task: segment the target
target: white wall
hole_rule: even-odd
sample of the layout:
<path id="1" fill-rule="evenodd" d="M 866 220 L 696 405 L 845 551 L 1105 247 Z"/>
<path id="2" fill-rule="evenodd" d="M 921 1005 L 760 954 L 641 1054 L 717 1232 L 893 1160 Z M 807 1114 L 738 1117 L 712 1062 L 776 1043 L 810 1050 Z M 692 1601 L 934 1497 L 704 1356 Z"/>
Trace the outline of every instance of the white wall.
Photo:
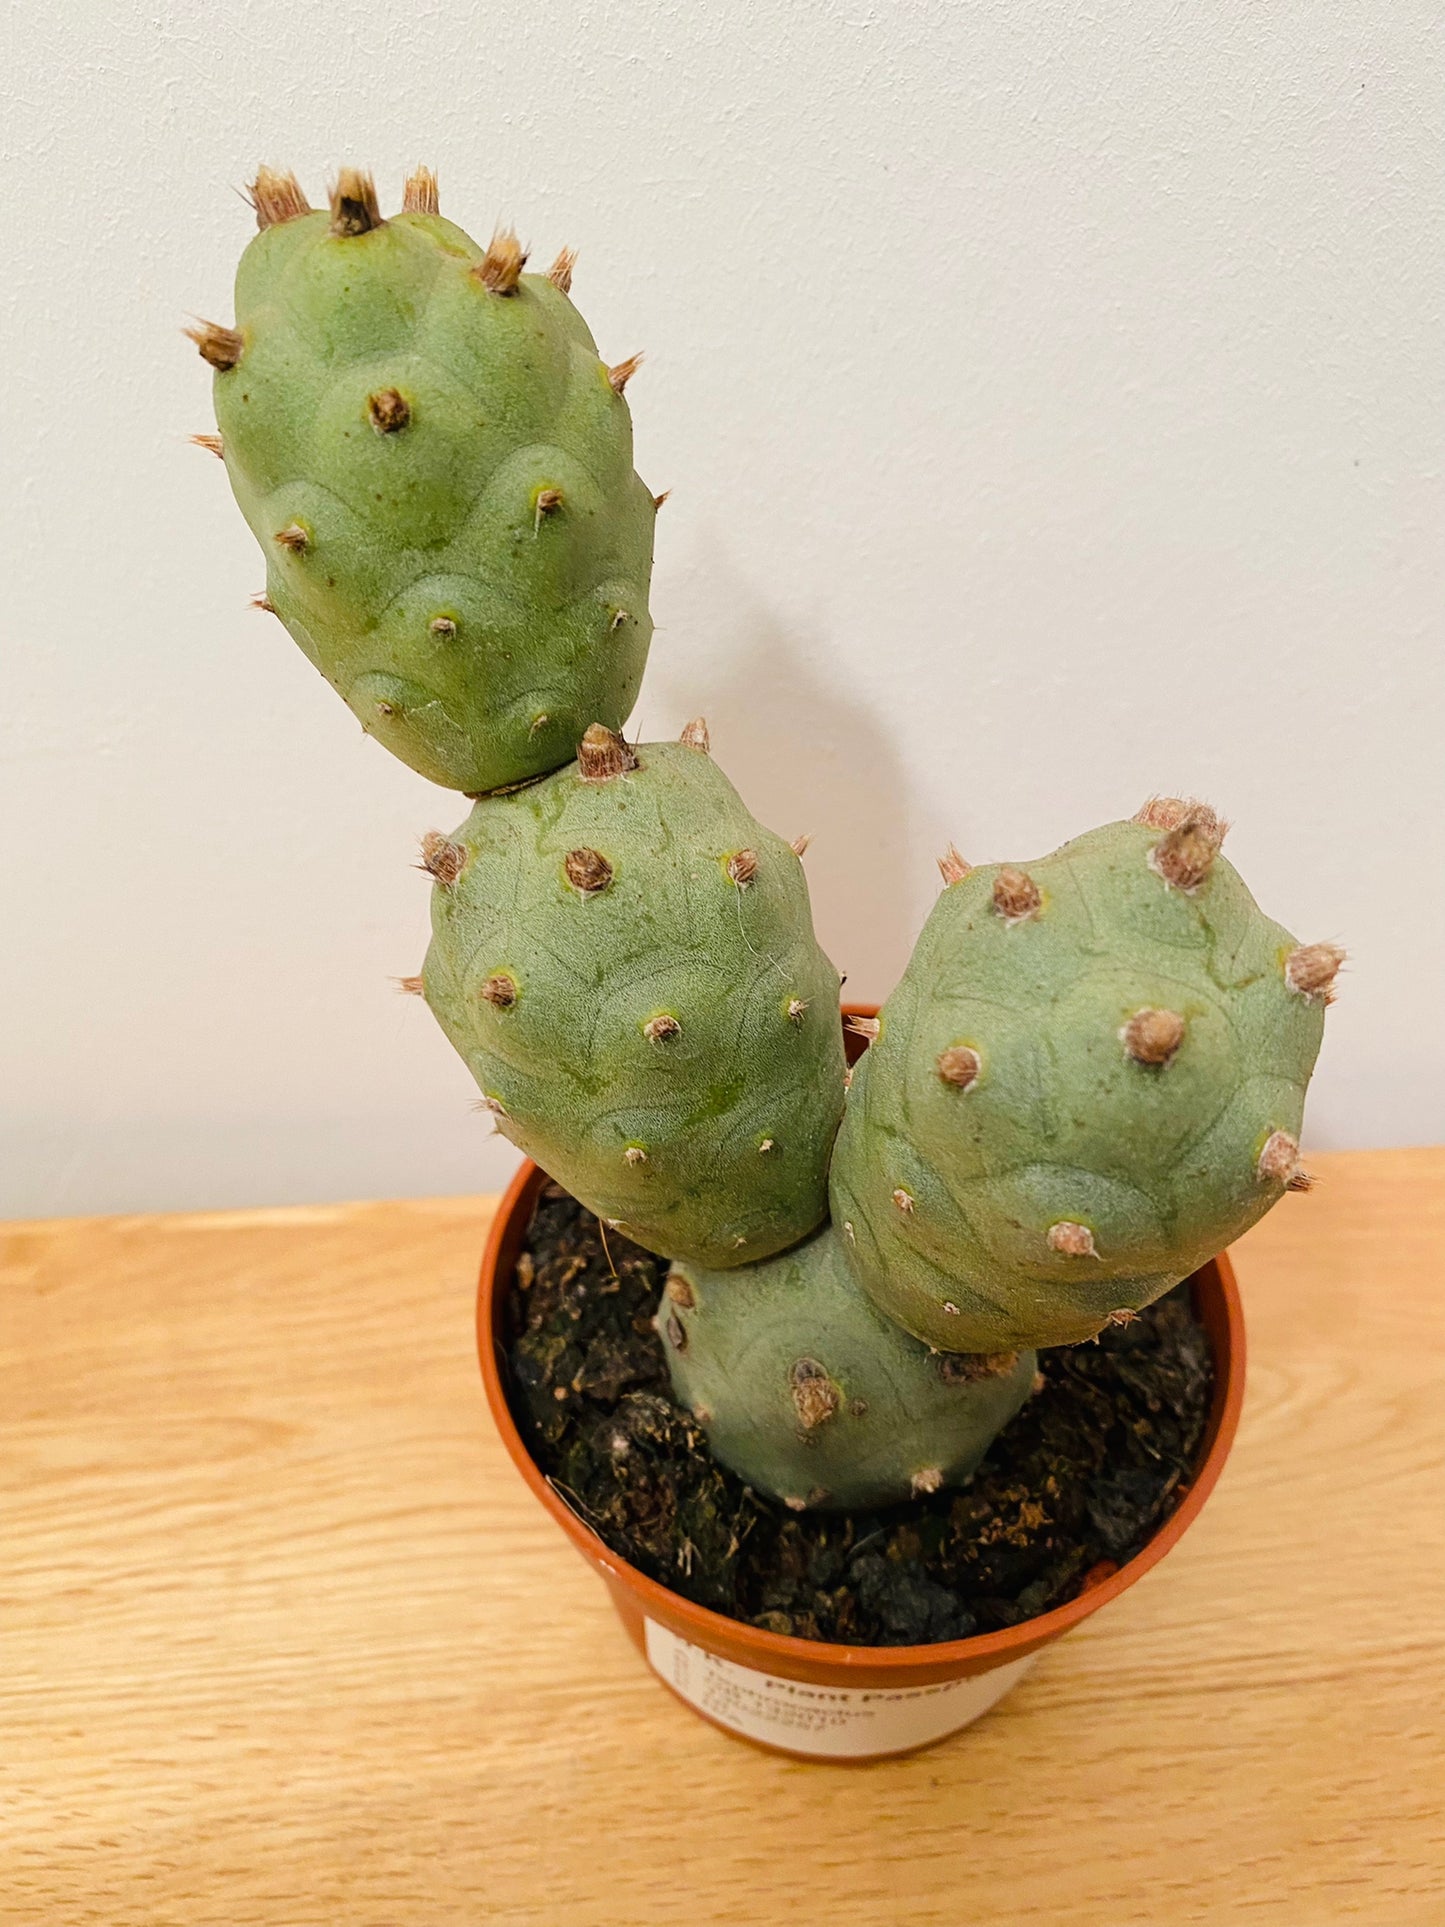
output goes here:
<path id="1" fill-rule="evenodd" d="M 823 938 L 858 994 L 886 993 L 936 887 L 933 856 L 950 836 L 974 859 L 1032 855 L 1162 789 L 1202 792 L 1237 820 L 1230 848 L 1268 910 L 1305 937 L 1343 939 L 1354 957 L 1317 1078 L 1309 1134 L 1317 1145 L 1380 1144 L 1445 1136 L 1442 716 L 1440 10 L 1433 0 L 898 4 L 805 0 L 693 6 L 650 0 L 388 7 L 380 0 L 72 2 L 23 11 L 3 88 L 3 691 L 4 1209 L 36 1213 L 474 1190 L 508 1168 L 426 1010 L 387 983 L 420 962 L 428 906 L 413 840 L 462 810 L 368 743 L 277 625 L 245 607 L 263 573 L 218 466 L 183 438 L 210 425 L 207 372 L 177 331 L 188 311 L 229 320 L 229 277 L 251 221 L 235 190 L 259 159 L 296 166 L 315 196 L 338 160 L 372 163 L 391 202 L 417 159 L 439 168 L 446 210 L 476 232 L 510 216 L 541 251 L 579 246 L 577 296 L 608 356 L 649 351 L 631 391 L 642 473 L 674 493 L 660 524 L 653 665 L 638 720 L 656 734 L 706 710 L 719 759 L 767 822 L 818 834 L 809 862 Z"/>

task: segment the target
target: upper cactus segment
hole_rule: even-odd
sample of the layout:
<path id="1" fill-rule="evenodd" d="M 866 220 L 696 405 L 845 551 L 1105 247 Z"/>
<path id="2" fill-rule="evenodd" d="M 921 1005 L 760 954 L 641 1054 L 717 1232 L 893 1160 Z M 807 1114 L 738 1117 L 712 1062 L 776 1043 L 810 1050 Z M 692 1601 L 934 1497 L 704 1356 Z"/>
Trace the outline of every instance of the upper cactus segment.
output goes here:
<path id="1" fill-rule="evenodd" d="M 656 504 L 632 467 L 632 429 L 623 391 L 636 359 L 608 369 L 568 294 L 573 257 L 564 251 L 547 275 L 529 274 L 515 234 L 500 231 L 485 250 L 437 212 L 435 179 L 422 170 L 407 183 L 404 211 L 383 220 L 369 176 L 343 170 L 327 210 L 313 212 L 292 176 L 261 172 L 251 194 L 260 228 L 237 269 L 234 329 L 205 324 L 191 332 L 212 367 L 222 454 L 239 504 L 268 561 L 265 606 L 273 609 L 369 732 L 410 766 L 439 784 L 477 795 L 563 765 L 592 719 L 619 729 L 634 705 L 652 632 L 647 602 Z"/>
<path id="2" fill-rule="evenodd" d="M 1156 799 L 1134 820 L 1094 830 L 1037 863 L 970 868 L 951 852 L 944 889 L 857 1072 L 832 1166 L 832 1212 L 878 1305 L 931 1345 L 974 1352 L 1077 1342 L 1098 1331 L 1113 1312 L 1136 1310 L 1219 1251 L 1304 1178 L 1297 1161 L 1305 1089 L 1321 1042 L 1324 1009 L 1342 953 L 1327 945 L 1303 947 L 1263 915 L 1219 848 L 1224 828 L 1204 807 Z"/>
<path id="3" fill-rule="evenodd" d="M 826 1165 L 843 1104 L 843 1048 L 837 1013 L 838 976 L 814 940 L 804 873 L 795 851 L 756 822 L 706 751 L 706 730 L 691 724 L 682 741 L 629 747 L 605 728 L 588 729 L 576 763 L 517 793 L 483 799 L 452 837 L 428 837 L 423 858 L 436 881 L 423 991 L 434 1013 L 480 1085 L 501 1129 L 590 1209 L 651 1250 L 716 1266 L 740 1265 L 799 1241 L 826 1215 Z"/>
<path id="4" fill-rule="evenodd" d="M 796 1508 L 870 1508 L 964 1482 L 976 1469 L 993 1438 L 1028 1398 L 1037 1364 L 1032 1352 L 973 1358 L 933 1352 L 880 1314 L 857 1282 L 835 1227 L 829 1226 L 806 1243 L 767 1262 L 724 1273 L 674 1263 L 657 1316 L 675 1394 L 706 1432 L 714 1456 L 749 1483 Z"/>

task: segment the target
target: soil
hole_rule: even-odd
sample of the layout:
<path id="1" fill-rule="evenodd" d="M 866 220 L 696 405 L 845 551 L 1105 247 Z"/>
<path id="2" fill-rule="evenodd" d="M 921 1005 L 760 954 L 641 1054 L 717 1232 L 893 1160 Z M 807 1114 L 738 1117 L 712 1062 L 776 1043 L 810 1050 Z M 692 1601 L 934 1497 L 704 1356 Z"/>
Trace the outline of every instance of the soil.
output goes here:
<path id="1" fill-rule="evenodd" d="M 667 1264 L 611 1231 L 554 1184 L 542 1190 L 509 1294 L 507 1344 L 512 1408 L 530 1451 L 561 1497 L 625 1561 L 694 1602 L 775 1632 L 845 1644 L 915 1644 L 956 1639 L 1013 1625 L 1063 1603 L 1137 1552 L 1188 1491 L 1210 1406 L 1213 1380 L 1211 1350 L 1182 1284 L 1127 1325 L 1108 1328 L 1095 1343 L 1041 1352 L 1038 1391 L 997 1439 L 969 1486 L 876 1511 L 793 1513 L 712 1461 L 701 1429 L 671 1398 L 662 1347 L 651 1326 Z"/>

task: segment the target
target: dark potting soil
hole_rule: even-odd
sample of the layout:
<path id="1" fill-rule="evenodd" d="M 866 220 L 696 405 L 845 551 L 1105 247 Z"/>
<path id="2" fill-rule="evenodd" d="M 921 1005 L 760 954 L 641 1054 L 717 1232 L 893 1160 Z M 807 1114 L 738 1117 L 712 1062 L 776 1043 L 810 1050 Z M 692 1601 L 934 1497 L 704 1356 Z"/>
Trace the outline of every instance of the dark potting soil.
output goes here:
<path id="1" fill-rule="evenodd" d="M 611 1231 L 555 1184 L 542 1189 L 509 1296 L 506 1334 L 513 1411 L 533 1457 L 563 1499 L 626 1562 L 694 1602 L 778 1633 L 851 1644 L 912 1644 L 955 1639 L 1010 1626 L 1070 1600 L 1092 1576 L 1127 1561 L 1170 1514 L 1189 1486 L 1209 1409 L 1213 1378 L 1211 1352 L 1184 1285 L 1094 1343 L 1041 1352 L 1039 1389 L 997 1439 L 969 1486 L 873 1511 L 793 1513 L 713 1462 L 702 1430 L 671 1398 L 663 1349 L 651 1326 L 667 1264 Z"/>

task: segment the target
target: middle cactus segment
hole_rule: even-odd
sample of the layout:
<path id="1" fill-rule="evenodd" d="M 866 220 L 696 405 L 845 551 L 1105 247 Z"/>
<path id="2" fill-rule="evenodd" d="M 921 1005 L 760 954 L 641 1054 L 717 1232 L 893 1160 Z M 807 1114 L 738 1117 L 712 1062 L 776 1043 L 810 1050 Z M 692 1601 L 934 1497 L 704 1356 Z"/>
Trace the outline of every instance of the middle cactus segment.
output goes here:
<path id="1" fill-rule="evenodd" d="M 657 1253 L 713 1267 L 736 1267 L 798 1243 L 827 1215 L 827 1163 L 845 1099 L 837 974 L 815 940 L 802 864 L 791 847 L 755 821 L 691 728 L 686 741 L 628 747 L 606 729 L 591 729 L 577 762 L 517 794 L 483 799 L 452 837 L 428 839 L 425 859 L 434 876 L 433 937 L 422 975 L 427 1002 L 480 1085 L 501 1131 L 605 1221 Z"/>

